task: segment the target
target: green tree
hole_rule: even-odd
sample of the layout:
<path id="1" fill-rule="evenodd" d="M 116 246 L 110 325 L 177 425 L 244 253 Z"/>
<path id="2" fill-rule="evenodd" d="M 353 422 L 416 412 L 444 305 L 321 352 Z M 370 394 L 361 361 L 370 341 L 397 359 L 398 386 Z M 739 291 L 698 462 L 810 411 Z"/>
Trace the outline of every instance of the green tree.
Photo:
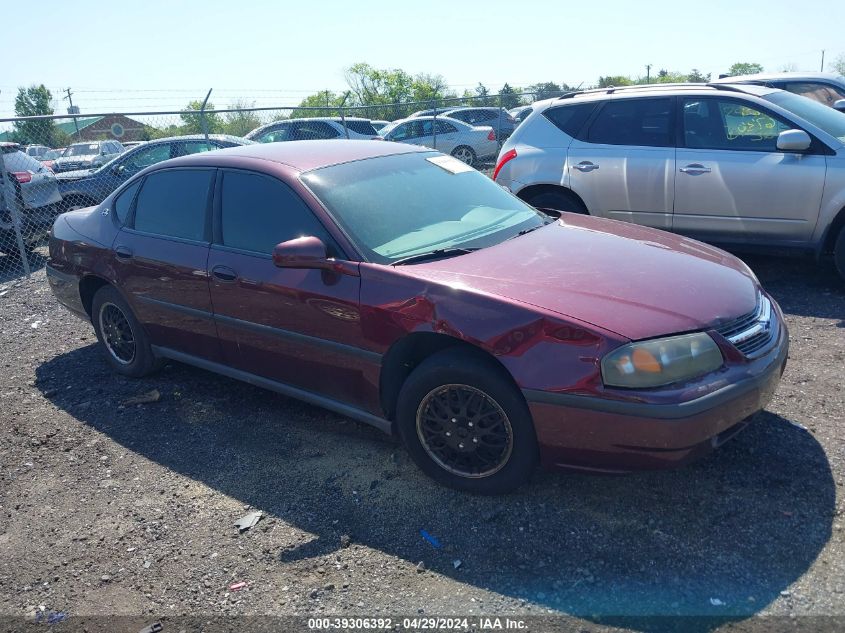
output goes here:
<path id="1" fill-rule="evenodd" d="M 180 129 L 182 134 L 201 134 L 205 131 L 202 124 L 202 115 L 188 113 L 187 111 L 200 111 L 202 108 L 202 101 L 191 101 L 186 107 L 186 112 L 180 114 L 183 124 Z M 214 106 L 211 102 L 207 102 L 205 110 L 205 117 L 207 128 L 207 132 L 210 134 L 222 132 L 224 127 L 223 121 L 220 115 L 214 111 Z"/>
<path id="2" fill-rule="evenodd" d="M 525 90 L 529 93 L 534 93 L 534 100 L 542 100 L 560 96 L 571 89 L 568 85 L 564 83 L 560 85 L 554 82 L 542 82 L 527 86 Z"/>
<path id="3" fill-rule="evenodd" d="M 654 83 L 683 83 L 688 81 L 688 75 L 674 71 L 669 71 L 665 69 L 658 70 L 657 76 L 649 78 L 645 77 L 639 77 L 635 83 L 639 84 Z"/>
<path id="4" fill-rule="evenodd" d="M 762 73 L 764 69 L 762 65 L 756 63 L 738 62 L 731 66 L 727 74 L 730 76 L 734 76 L 752 74 Z"/>
<path id="5" fill-rule="evenodd" d="M 830 64 L 829 69 L 837 74 L 845 76 L 845 53 L 842 53 Z"/>
<path id="6" fill-rule="evenodd" d="M 604 76 L 599 77 L 598 88 L 607 88 L 631 85 L 635 84 L 634 83 L 629 76 Z"/>
<path id="7" fill-rule="evenodd" d="M 343 95 L 327 90 L 310 95 L 301 101 L 298 107 L 306 109 L 300 110 L 292 110 L 290 114 L 289 118 L 298 118 L 320 116 L 339 116 L 340 112 L 338 108 L 343 101 Z"/>
<path id="8" fill-rule="evenodd" d="M 711 77 L 710 73 L 705 74 L 701 73 L 697 68 L 693 68 L 687 77 L 687 81 L 694 83 L 706 83 L 710 81 Z"/>
<path id="9" fill-rule="evenodd" d="M 520 92 L 518 88 L 513 88 L 507 83 L 505 83 L 500 92 L 500 103 L 502 108 L 509 109 L 514 108 L 521 104 Z"/>
<path id="10" fill-rule="evenodd" d="M 42 84 L 37 86 L 33 85 L 28 88 L 19 87 L 15 102 L 15 116 L 20 117 L 25 117 L 45 115 L 52 115 L 54 111 L 51 105 L 52 99 L 52 93 Z M 36 143 L 54 147 L 54 122 L 49 120 L 15 122 L 13 126 L 14 130 L 12 135 L 15 141 L 24 144 Z"/>
<path id="11" fill-rule="evenodd" d="M 229 105 L 229 109 L 238 111 L 224 113 L 223 129 L 224 133 L 242 137 L 248 133 L 261 125 L 261 121 L 256 112 L 244 110 L 255 107 L 255 103 L 239 100 Z"/>

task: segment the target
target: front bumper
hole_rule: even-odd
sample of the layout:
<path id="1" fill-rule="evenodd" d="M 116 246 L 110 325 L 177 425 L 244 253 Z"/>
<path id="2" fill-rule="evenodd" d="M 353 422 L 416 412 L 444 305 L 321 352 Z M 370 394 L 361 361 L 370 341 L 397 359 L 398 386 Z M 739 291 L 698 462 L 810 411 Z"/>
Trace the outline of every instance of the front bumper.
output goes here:
<path id="1" fill-rule="evenodd" d="M 781 319 L 779 334 L 775 343 L 765 355 L 749 363 L 750 370 L 744 379 L 731 383 L 702 397 L 675 404 L 657 404 L 621 401 L 587 396 L 523 390 L 533 418 L 540 450 L 541 462 L 545 468 L 614 472 L 678 467 L 706 455 L 742 430 L 756 413 L 763 409 L 773 396 L 786 365 L 789 343 L 787 328 Z"/>

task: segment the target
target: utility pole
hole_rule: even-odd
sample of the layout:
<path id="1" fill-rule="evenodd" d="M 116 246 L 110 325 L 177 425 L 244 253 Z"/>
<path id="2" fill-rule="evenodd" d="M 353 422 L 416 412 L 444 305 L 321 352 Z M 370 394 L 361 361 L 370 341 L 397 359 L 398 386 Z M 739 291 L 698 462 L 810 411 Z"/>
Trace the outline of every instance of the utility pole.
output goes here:
<path id="1" fill-rule="evenodd" d="M 652 66 L 651 64 L 647 64 L 646 66 L 647 72 L 647 83 L 650 83 L 650 69 Z"/>
<path id="2" fill-rule="evenodd" d="M 821 54 L 821 65 L 820 72 L 824 72 L 824 65 L 825 49 L 822 49 Z"/>
<path id="3" fill-rule="evenodd" d="M 71 114 L 75 114 L 73 105 L 72 100 L 72 93 L 69 87 L 65 90 L 66 96 L 67 97 L 63 97 L 63 100 L 69 100 L 69 105 L 68 112 Z M 77 117 L 76 119 L 75 115 L 73 119 L 75 126 L 78 140 L 82 141 L 81 140 L 81 134 L 79 129 Z"/>

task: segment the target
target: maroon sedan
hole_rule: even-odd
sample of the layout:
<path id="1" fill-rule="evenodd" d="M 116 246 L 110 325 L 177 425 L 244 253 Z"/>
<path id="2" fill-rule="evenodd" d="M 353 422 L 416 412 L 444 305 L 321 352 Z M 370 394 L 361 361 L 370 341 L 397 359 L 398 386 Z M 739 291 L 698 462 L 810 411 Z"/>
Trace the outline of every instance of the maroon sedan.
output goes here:
<path id="1" fill-rule="evenodd" d="M 417 464 L 437 481 L 469 491 L 495 494 L 526 482 L 538 462 L 546 466 L 608 472 L 677 466 L 705 453 L 735 435 L 770 399 L 786 364 L 788 335 L 780 310 L 741 260 L 705 244 L 648 228 L 586 216 L 547 214 L 526 205 L 483 175 L 452 158 L 423 148 L 369 141 L 330 142 L 310 141 L 249 146 L 197 154 L 157 164 L 130 180 L 97 207 L 61 215 L 53 227 L 47 273 L 54 293 L 63 304 L 92 323 L 109 364 L 126 376 L 144 376 L 170 358 L 307 401 L 400 435 Z"/>

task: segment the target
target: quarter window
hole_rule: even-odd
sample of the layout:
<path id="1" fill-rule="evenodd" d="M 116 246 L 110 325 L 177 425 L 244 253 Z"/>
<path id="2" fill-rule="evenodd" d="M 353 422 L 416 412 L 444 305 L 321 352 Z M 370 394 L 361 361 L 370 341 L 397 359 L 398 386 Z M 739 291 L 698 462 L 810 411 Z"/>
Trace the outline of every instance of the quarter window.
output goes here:
<path id="1" fill-rule="evenodd" d="M 116 198 L 113 206 L 115 215 L 120 223 L 121 224 L 125 224 L 133 200 L 142 182 L 138 180 L 128 187 Z"/>
<path id="2" fill-rule="evenodd" d="M 740 101 L 715 99 L 694 99 L 688 98 L 683 100 L 683 125 L 685 146 L 689 148 L 746 151 L 754 151 L 777 152 L 777 136 L 783 131 L 793 129 L 790 125 Z"/>
<path id="3" fill-rule="evenodd" d="M 568 105 L 547 109 L 543 114 L 546 118 L 562 131 L 575 138 L 592 113 L 595 108 L 596 104 L 593 102 Z"/>
<path id="4" fill-rule="evenodd" d="M 199 241 L 206 240 L 206 224 L 209 193 L 214 174 L 214 170 L 198 170 L 175 169 L 158 171 L 147 176 L 139 193 L 136 205 L 134 225 L 135 230 L 166 236 Z"/>
<path id="5" fill-rule="evenodd" d="M 649 99 L 635 98 L 606 102 L 591 125 L 586 140 L 591 143 L 636 146 L 668 147 L 672 145 L 670 121 L 671 117 L 671 98 Z"/>
<path id="6" fill-rule="evenodd" d="M 329 247 L 333 242 L 324 228 L 300 197 L 284 183 L 266 176 L 230 170 L 223 175 L 221 206 L 221 224 L 222 244 L 229 247 L 260 253 L 270 254 L 278 243 L 304 236 L 314 236 L 320 238 Z"/>

